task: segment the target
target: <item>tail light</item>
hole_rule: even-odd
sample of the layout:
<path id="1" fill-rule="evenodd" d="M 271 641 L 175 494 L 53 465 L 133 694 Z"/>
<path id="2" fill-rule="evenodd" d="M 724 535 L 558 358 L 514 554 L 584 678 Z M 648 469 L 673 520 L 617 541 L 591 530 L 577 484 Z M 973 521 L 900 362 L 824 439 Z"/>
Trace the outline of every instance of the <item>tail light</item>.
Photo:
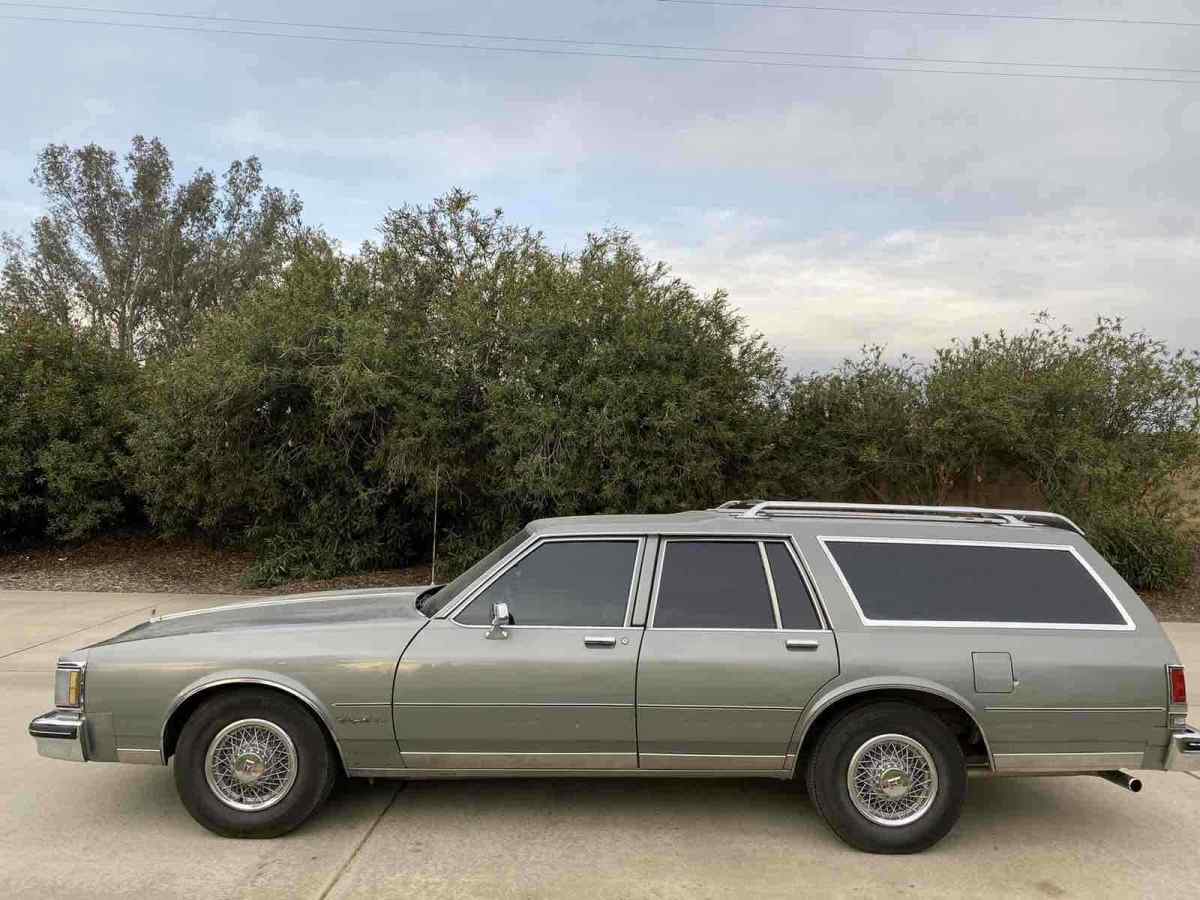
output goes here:
<path id="1" fill-rule="evenodd" d="M 1173 665 L 1168 665 L 1167 669 L 1170 703 L 1174 705 L 1185 705 L 1187 701 L 1185 670 L 1183 666 Z"/>

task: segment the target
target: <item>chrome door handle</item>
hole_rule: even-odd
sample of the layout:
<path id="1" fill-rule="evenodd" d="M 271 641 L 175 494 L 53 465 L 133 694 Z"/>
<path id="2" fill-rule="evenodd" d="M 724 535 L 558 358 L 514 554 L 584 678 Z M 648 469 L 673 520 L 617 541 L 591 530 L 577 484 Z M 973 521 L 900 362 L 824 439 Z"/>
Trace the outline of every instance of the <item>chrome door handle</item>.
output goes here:
<path id="1" fill-rule="evenodd" d="M 616 646 L 616 638 L 611 636 L 585 636 L 583 640 L 585 646 L 590 647 L 605 647 L 610 648 Z"/>
<path id="2" fill-rule="evenodd" d="M 819 649 L 819 641 L 813 640 L 787 639 L 785 643 L 787 650 L 792 651 L 811 651 Z"/>

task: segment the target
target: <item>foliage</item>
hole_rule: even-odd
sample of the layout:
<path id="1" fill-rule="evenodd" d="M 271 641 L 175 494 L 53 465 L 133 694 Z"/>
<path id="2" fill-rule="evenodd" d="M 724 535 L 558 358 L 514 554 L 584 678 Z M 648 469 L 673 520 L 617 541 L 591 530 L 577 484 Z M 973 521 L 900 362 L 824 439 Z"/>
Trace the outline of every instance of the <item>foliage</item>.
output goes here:
<path id="1" fill-rule="evenodd" d="M 119 467 L 126 456 L 125 439 L 130 427 L 128 409 L 137 405 L 137 366 L 127 357 L 109 348 L 102 336 L 27 314 L 8 318 L 0 329 L 0 544 L 25 544 L 40 539 L 79 540 L 122 520 L 129 506 Z"/>
<path id="2" fill-rule="evenodd" d="M 988 487 L 1014 481 L 1029 488 L 1039 504 L 1069 514 L 1135 587 L 1169 586 L 1191 568 L 1188 494 L 1200 459 L 1200 361 L 1110 319 L 1079 336 L 1043 317 L 1021 334 L 987 334 L 940 348 L 928 364 L 888 360 L 877 346 L 833 370 L 785 380 L 776 351 L 746 327 L 722 292 L 706 296 L 644 256 L 632 237 L 617 230 L 590 235 L 578 253 L 553 253 L 539 234 L 477 207 L 472 195 L 456 189 L 428 206 L 394 208 L 384 219 L 377 238 L 349 256 L 300 222 L 300 200 L 264 183 L 257 159 L 234 162 L 220 179 L 203 170 L 179 184 L 163 144 L 136 136 L 125 158 L 99 147 L 47 146 L 33 176 L 48 205 L 26 242 L 5 235 L 0 273 L 0 541 L 79 540 L 141 508 L 162 531 L 203 530 L 216 540 L 255 546 L 262 581 L 400 564 L 428 557 L 435 511 L 443 557 L 455 567 L 534 516 L 690 509 L 741 495 L 903 502 L 980 502 Z"/>
<path id="3" fill-rule="evenodd" d="M 1119 321 L 1101 319 L 1089 333 L 1078 335 L 1042 316 L 1033 328 L 1021 334 L 984 335 L 940 349 L 929 367 L 887 363 L 876 348 L 831 374 L 793 380 L 785 440 L 793 455 L 783 481 L 793 493 L 858 500 L 905 500 L 941 504 L 955 493 L 1014 474 L 1032 485 L 1046 506 L 1074 517 L 1136 587 L 1164 586 L 1178 582 L 1191 567 L 1184 486 L 1200 461 L 1200 366 L 1195 355 L 1175 352 L 1141 332 L 1127 333 Z"/>
<path id="4" fill-rule="evenodd" d="M 427 557 L 436 495 L 443 546 L 459 562 L 529 518 L 542 515 L 675 509 L 714 502 L 738 491 L 770 449 L 771 403 L 782 387 L 776 353 L 746 331 L 721 294 L 705 298 L 643 258 L 627 235 L 594 236 L 579 256 L 550 253 L 538 235 L 506 225 L 499 213 L 482 214 L 458 191 L 425 208 L 403 208 L 388 215 L 380 242 L 353 259 L 340 256 L 318 237 L 297 242 L 283 277 L 207 324 L 192 348 L 148 369 L 150 402 L 134 440 L 136 484 L 153 519 L 165 529 L 201 528 L 250 541 L 260 552 L 260 577 L 331 573 Z"/>
<path id="5" fill-rule="evenodd" d="M 108 336 L 116 347 L 139 358 L 185 346 L 198 320 L 209 311 L 229 307 L 264 276 L 278 270 L 284 239 L 298 222 L 300 200 L 263 184 L 260 164 L 254 157 L 232 163 L 221 180 L 201 169 L 189 181 L 177 185 L 168 151 L 158 140 L 136 136 L 122 165 L 115 153 L 93 144 L 74 149 L 64 145 L 48 145 L 39 155 L 33 181 L 42 191 L 49 211 L 33 223 L 30 244 L 4 235 L 0 307 L 35 311 L 62 324 L 80 323 Z"/>

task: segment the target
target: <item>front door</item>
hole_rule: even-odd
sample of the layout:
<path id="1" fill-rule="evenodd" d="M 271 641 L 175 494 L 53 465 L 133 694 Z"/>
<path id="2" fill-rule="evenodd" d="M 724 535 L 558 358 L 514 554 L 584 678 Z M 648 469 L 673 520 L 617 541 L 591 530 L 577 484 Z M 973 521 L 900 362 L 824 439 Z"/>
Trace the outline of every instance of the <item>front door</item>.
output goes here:
<path id="1" fill-rule="evenodd" d="M 395 730 L 406 767 L 415 769 L 566 770 L 637 768 L 634 696 L 637 660 L 643 629 L 628 626 L 644 542 L 639 536 L 597 538 L 546 538 L 528 545 L 498 567 L 449 618 L 432 620 L 418 635 L 400 660 L 395 681 L 393 715 Z M 495 603 L 506 603 L 512 620 L 499 635 L 491 630 L 491 610 Z"/>
<path id="2" fill-rule="evenodd" d="M 781 539 L 713 539 L 681 538 L 662 541 L 650 619 L 642 647 L 637 682 L 640 768 L 739 771 L 778 771 L 789 767 L 788 746 L 801 712 L 818 688 L 838 674 L 838 656 L 833 634 L 825 628 L 789 541 Z"/>

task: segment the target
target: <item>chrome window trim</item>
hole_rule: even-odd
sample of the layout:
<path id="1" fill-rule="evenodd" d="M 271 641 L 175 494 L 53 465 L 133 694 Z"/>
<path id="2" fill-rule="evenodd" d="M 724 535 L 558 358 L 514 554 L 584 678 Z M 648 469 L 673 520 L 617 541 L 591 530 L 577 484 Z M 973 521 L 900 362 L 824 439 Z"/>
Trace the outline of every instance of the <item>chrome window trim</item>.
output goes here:
<path id="1" fill-rule="evenodd" d="M 809 574 L 807 565 L 793 535 L 782 541 L 789 552 L 805 586 L 809 594 L 809 601 L 813 607 L 820 629 L 790 629 L 782 626 L 782 616 L 780 622 L 783 631 L 807 632 L 828 632 L 832 630 L 826 610 L 813 581 Z M 770 543 L 770 539 L 763 538 L 764 543 Z"/>
<path id="2" fill-rule="evenodd" d="M 623 621 L 618 625 L 509 625 L 505 628 L 526 630 L 631 629 L 630 624 L 646 541 L 646 534 L 623 532 L 611 534 L 581 533 L 542 535 L 533 535 L 496 564 L 493 569 L 483 574 L 478 581 L 463 592 L 465 599 L 453 605 L 452 612 L 441 611 L 433 618 L 448 618 L 457 628 L 490 629 L 491 625 L 470 625 L 458 622 L 457 618 L 475 599 L 521 560 L 544 544 L 587 541 L 592 542 L 636 542 L 637 546 L 630 576 L 630 584 Z"/>
<path id="3" fill-rule="evenodd" d="M 898 627 L 1075 630 L 1129 632 L 1136 630 L 1136 626 L 1117 597 L 1092 566 L 1074 546 L 1065 544 L 926 538 L 905 538 L 845 535 L 818 535 L 817 540 L 863 624 L 872 627 Z M 882 543 L 951 546 L 970 546 L 1013 549 L 1062 551 L 1070 554 L 1094 580 L 1119 613 L 1125 624 L 1029 622 L 998 622 L 983 620 L 960 621 L 873 619 L 866 616 L 846 576 L 829 547 L 829 542 L 860 543 Z"/>
<path id="4" fill-rule="evenodd" d="M 792 534 L 714 534 L 702 533 L 698 534 L 660 534 L 650 605 L 645 628 L 663 632 L 681 632 L 750 633 L 773 634 L 793 633 L 802 634 L 829 634 L 831 630 L 823 602 L 815 590 Z M 668 544 L 681 541 L 686 542 L 732 542 L 755 543 L 759 545 L 760 557 L 771 595 L 776 623 L 776 628 L 726 628 L 710 626 L 695 627 L 675 626 L 657 626 L 655 622 L 662 572 Z M 764 544 L 770 542 L 781 543 L 789 550 L 814 603 L 820 629 L 795 629 L 783 628 Z"/>
<path id="5" fill-rule="evenodd" d="M 765 542 L 759 540 L 757 544 L 761 561 L 766 579 L 777 631 L 782 629 L 782 621 L 774 579 L 766 552 Z"/>

